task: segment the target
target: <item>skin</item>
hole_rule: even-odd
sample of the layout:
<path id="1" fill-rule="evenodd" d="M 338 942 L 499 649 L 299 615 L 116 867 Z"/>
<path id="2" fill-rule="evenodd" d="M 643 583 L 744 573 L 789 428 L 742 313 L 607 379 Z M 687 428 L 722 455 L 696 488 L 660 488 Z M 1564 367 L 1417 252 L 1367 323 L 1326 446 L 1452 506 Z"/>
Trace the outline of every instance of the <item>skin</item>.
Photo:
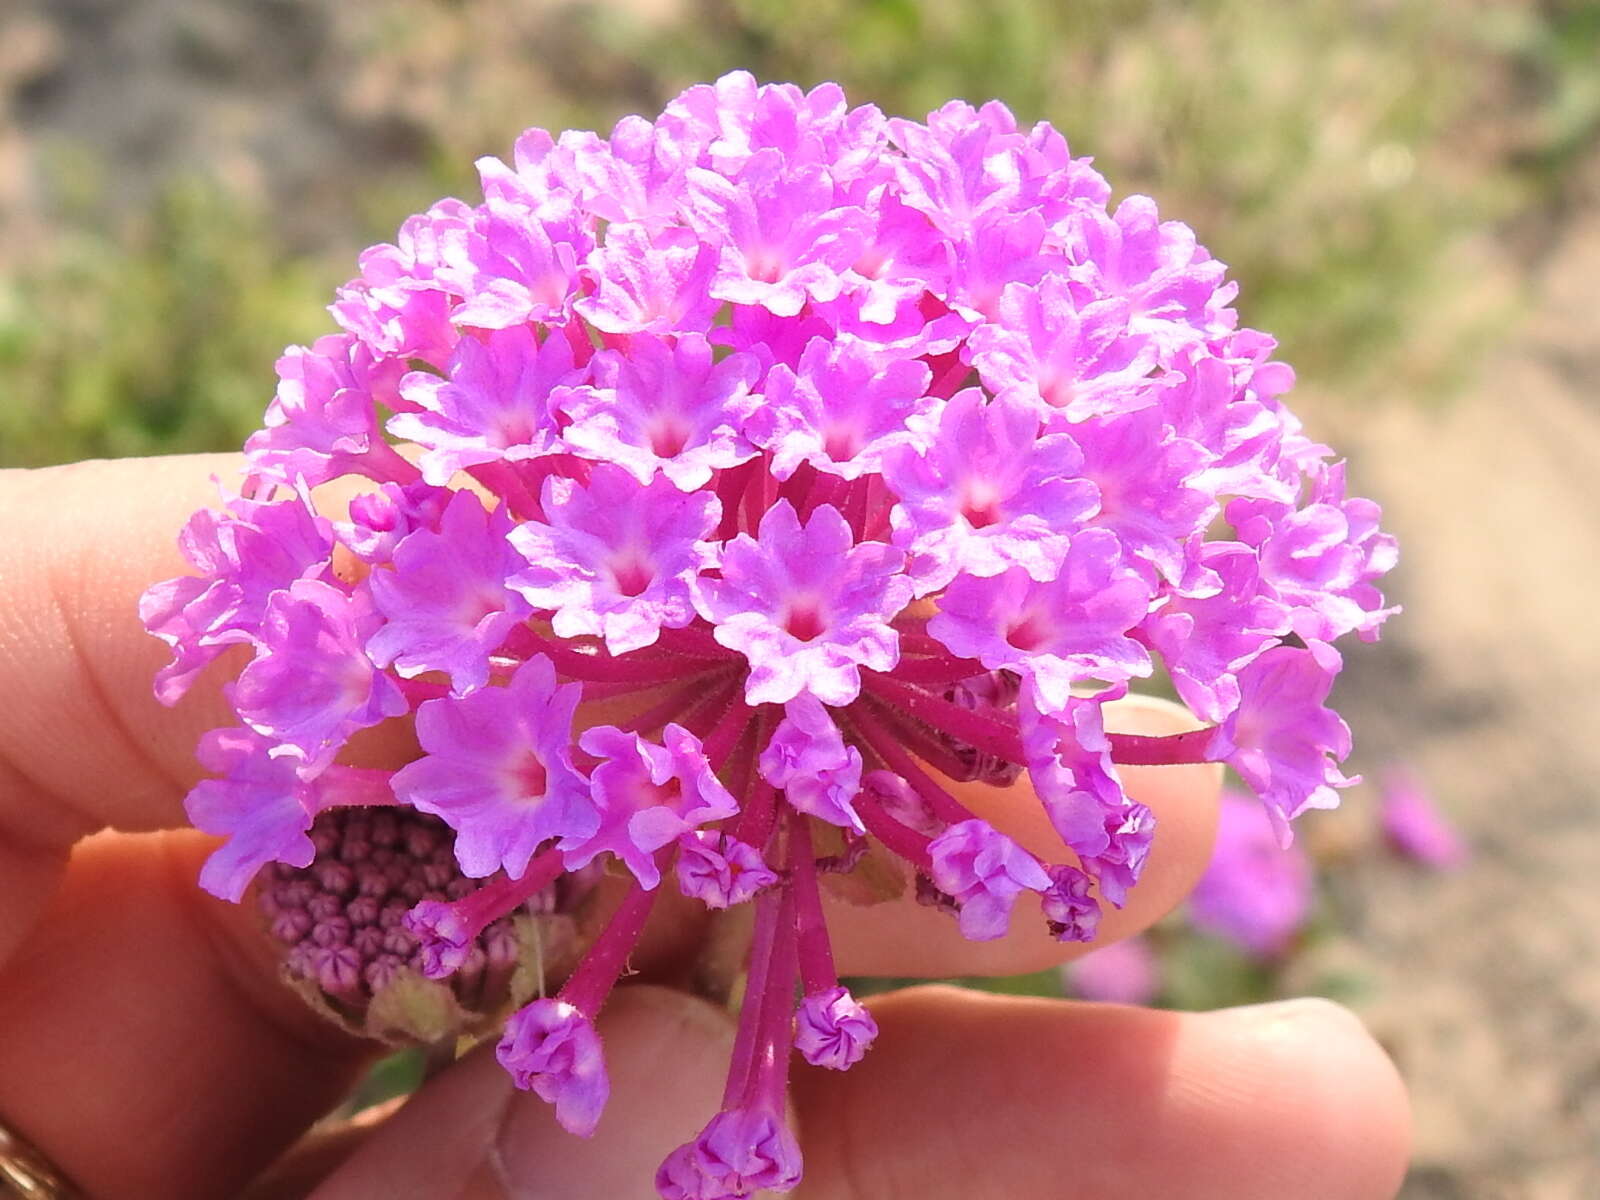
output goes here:
<path id="1" fill-rule="evenodd" d="M 725 1012 L 685 993 L 634 981 L 619 989 L 600 1020 L 613 1083 L 612 1105 L 592 1140 L 572 1139 L 480 1049 L 441 1073 L 395 1113 L 374 1114 L 357 1127 L 303 1136 L 357 1079 L 375 1049 L 326 1026 L 281 984 L 253 912 L 201 893 L 194 879 L 212 840 L 183 827 L 182 796 L 199 775 L 191 753 L 198 733 L 226 721 L 219 667 L 172 711 L 154 702 L 149 683 L 166 650 L 139 627 L 135 600 L 150 582 L 185 571 L 173 541 L 187 514 L 217 498 L 208 476 L 235 477 L 236 459 L 217 457 L 90 463 L 0 476 L 0 694 L 9 698 L 0 725 L 0 1113 L 92 1194 L 132 1198 L 236 1195 L 346 1197 L 644 1196 L 662 1154 L 692 1135 L 717 1106 L 733 1025 Z M 1349 1012 L 1319 1000 L 1193 1015 L 916 987 L 874 1000 L 881 1036 L 863 1063 L 843 1074 L 796 1066 L 791 1102 L 807 1157 L 803 1198 L 1077 1197 L 1382 1198 L 1395 1194 L 1407 1162 L 1410 1114 L 1393 1065 Z M 909 903 L 833 910 L 829 915 L 842 972 L 931 976 L 1035 970 L 1077 955 L 1019 920 L 1012 936 L 979 946 L 961 941 L 949 919 Z M 1113 938 L 1145 928 L 1183 898 L 1205 866 L 1219 782 L 1211 767 L 1130 768 L 1129 790 L 1157 812 L 1161 829 L 1145 880 L 1106 927 Z M 662 905 L 638 959 L 646 980 L 679 972 L 704 932 L 693 907 Z M 988 792 L 965 799 L 1025 843 L 1040 847 L 1042 817 L 1023 794 Z M 1116 719 L 1125 731 L 1172 732 L 1186 719 L 1168 706 L 1127 704 Z"/>

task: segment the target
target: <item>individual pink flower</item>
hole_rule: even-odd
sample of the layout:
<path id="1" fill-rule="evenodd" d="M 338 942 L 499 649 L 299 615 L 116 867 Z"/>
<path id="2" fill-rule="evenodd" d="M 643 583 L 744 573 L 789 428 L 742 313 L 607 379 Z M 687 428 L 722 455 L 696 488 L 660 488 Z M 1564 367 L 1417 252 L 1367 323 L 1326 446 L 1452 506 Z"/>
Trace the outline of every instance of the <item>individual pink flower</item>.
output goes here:
<path id="1" fill-rule="evenodd" d="M 450 312 L 454 325 L 496 331 L 534 321 L 556 326 L 564 325 L 577 292 L 580 264 L 592 249 L 592 236 L 575 214 L 556 205 L 537 212 L 502 198 L 491 197 L 476 212 L 461 241 L 452 241 L 435 278 L 464 300 Z"/>
<path id="2" fill-rule="evenodd" d="M 999 302 L 998 320 L 978 327 L 967 342 L 970 361 L 991 393 L 1012 395 L 1036 405 L 1041 417 L 1058 415 L 1069 423 L 1152 407 L 1157 398 L 1150 381 L 1156 353 L 1148 338 L 1133 334 L 1128 328 L 1129 312 L 1126 302 L 1106 299 L 1079 309 L 1065 277 L 1051 274 L 1033 286 L 1013 282 L 1003 290 Z"/>
<path id="3" fill-rule="evenodd" d="M 1207 756 L 1232 766 L 1263 802 L 1282 846 L 1291 840 L 1289 821 L 1307 809 L 1337 806 L 1337 790 L 1359 781 L 1343 776 L 1334 764 L 1348 755 L 1351 744 L 1349 728 L 1325 703 L 1342 661 L 1337 652 L 1324 643 L 1312 642 L 1304 649 L 1280 645 L 1255 659 L 1239 673 L 1240 705 L 1213 733 Z"/>
<path id="4" fill-rule="evenodd" d="M 754 359 L 738 353 L 717 362 L 705 337 L 686 333 L 671 343 L 640 335 L 630 341 L 628 354 L 601 350 L 591 363 L 592 383 L 563 393 L 559 407 L 570 423 L 563 433 L 565 443 L 580 455 L 623 467 L 642 483 L 649 483 L 658 470 L 684 492 L 703 488 L 715 471 L 741 464 L 756 452 L 743 431 L 758 402 L 750 391 L 757 374 Z"/>
<path id="5" fill-rule="evenodd" d="M 254 730 L 278 743 L 278 751 L 303 761 L 310 770 L 326 765 L 353 732 L 409 712 L 409 705 L 393 680 L 375 668 L 363 645 L 381 621 L 365 591 L 350 593 L 318 580 L 301 579 L 271 597 L 256 641 L 257 655 L 242 671 L 229 696 L 240 717 Z"/>
<path id="6" fill-rule="evenodd" d="M 742 305 L 761 305 L 777 316 L 794 317 L 810 301 L 827 301 L 838 295 L 844 285 L 843 273 L 856 261 L 863 247 L 862 222 L 857 210 L 833 208 L 829 203 L 833 185 L 824 169 L 807 164 L 787 168 L 781 152 L 765 148 L 752 156 L 733 179 L 697 166 L 687 173 L 686 212 L 692 228 L 708 244 L 718 248 L 721 257 L 708 291 L 713 298 Z"/>
<path id="7" fill-rule="evenodd" d="M 609 725 L 586 730 L 578 742 L 585 753 L 604 760 L 590 772 L 592 801 L 599 815 L 599 825 L 591 834 L 567 837 L 560 846 L 568 868 L 584 867 L 600 853 L 609 853 L 627 867 L 644 888 L 654 888 L 661 880 L 654 853 L 702 824 L 732 817 L 739 811 L 737 802 L 715 775 L 699 739 L 678 725 L 668 724 L 663 732 L 663 744 L 657 745 Z"/>
<path id="8" fill-rule="evenodd" d="M 483 463 L 533 460 L 557 450 L 561 443 L 550 401 L 557 388 L 575 383 L 583 376 L 567 339 L 559 333 L 547 335 L 540 346 L 528 326 L 518 326 L 460 340 L 445 376 L 415 371 L 401 379 L 400 394 L 415 410 L 398 413 L 387 422 L 390 433 L 428 448 L 420 463 L 424 478 L 433 485 L 446 485 L 457 471 Z"/>
<path id="9" fill-rule="evenodd" d="M 590 264 L 600 282 L 596 293 L 575 301 L 575 311 L 597 330 L 612 334 L 669 333 L 680 330 L 708 331 L 717 306 L 706 290 L 718 256 L 687 230 L 676 228 L 664 230 L 653 236 L 644 225 L 621 224 L 610 227 L 604 245 L 592 252 Z"/>
<path id="10" fill-rule="evenodd" d="M 991 670 L 1012 669 L 1032 683 L 1044 707 L 1055 712 L 1065 708 L 1072 684 L 1091 679 L 1118 681 L 1150 673 L 1149 655 L 1125 634 L 1148 611 L 1150 590 L 1140 575 L 1126 564 L 1121 543 L 1108 530 L 1087 530 L 1072 539 L 1056 578 L 1041 584 L 1016 567 L 992 579 L 960 577 L 947 589 L 927 630 L 954 654 L 976 659 Z"/>
<path id="11" fill-rule="evenodd" d="M 721 512 L 715 496 L 682 492 L 661 476 L 642 486 L 620 469 L 604 464 L 593 471 L 585 484 L 569 478 L 551 478 L 545 482 L 541 505 L 545 520 L 522 524 L 511 531 L 508 539 L 527 562 L 508 582 L 535 610 L 551 613 L 552 629 L 559 637 L 601 637 L 612 654 L 623 654 L 655 643 L 662 628 L 683 628 L 695 618 L 689 586 L 701 571 L 716 564 L 715 547 L 708 539 Z"/>
<path id="12" fill-rule="evenodd" d="M 140 599 L 140 616 L 147 629 L 173 649 L 173 658 L 156 676 L 156 695 L 165 704 L 172 705 L 185 694 L 199 672 L 230 645 L 251 640 L 265 618 L 266 605 L 275 594 L 301 578 L 324 579 L 331 575 L 332 538 L 329 522 L 313 513 L 307 494 L 295 493 L 272 503 L 233 498 L 222 513 L 202 509 L 191 517 L 178 537 L 184 558 L 203 575 L 183 576 L 154 585 Z"/>
<path id="13" fill-rule="evenodd" d="M 804 997 L 797 1011 L 795 1047 L 810 1064 L 844 1071 L 861 1059 L 878 1033 L 878 1027 L 871 1014 L 842 987 L 835 987 L 827 990 L 815 992 Z"/>
<path id="14" fill-rule="evenodd" d="M 254 472 L 285 485 L 316 485 L 344 474 L 360 474 L 376 480 L 404 482 L 415 477 L 415 469 L 381 437 L 374 404 L 391 404 L 401 369 L 393 359 L 380 357 L 358 339 L 342 334 L 322 337 L 311 348 L 291 347 L 278 362 L 279 387 L 264 417 L 264 427 L 246 442 L 245 451 Z"/>
<path id="15" fill-rule="evenodd" d="M 818 336 L 806 348 L 795 371 L 780 362 L 768 372 L 764 388 L 766 402 L 752 414 L 748 432 L 753 441 L 771 453 L 773 474 L 780 480 L 788 479 L 803 462 L 825 474 L 849 480 L 881 468 L 884 456 L 898 446 L 916 444 L 929 436 L 939 403 L 925 393 L 932 373 L 925 363 L 882 353 L 860 340 L 845 337 L 831 342 Z"/>
<path id="16" fill-rule="evenodd" d="M 418 528 L 397 545 L 390 567 L 374 571 L 369 578 L 374 604 L 386 620 L 367 642 L 367 651 L 378 666 L 393 666 L 403 678 L 412 678 L 430 671 L 447 673 L 458 696 L 484 686 L 489 678 L 489 657 L 530 609 L 524 598 L 508 586 L 508 577 L 523 564 L 507 540 L 512 522 L 504 506 L 488 513 L 474 493 L 460 490 L 441 514 L 438 529 Z"/>
<path id="17" fill-rule="evenodd" d="M 529 1088 L 554 1105 L 557 1119 L 564 1129 L 580 1136 L 591 1136 L 598 1123 L 610 1090 L 599 1038 L 592 1023 L 574 1006 L 556 999 L 543 999 L 526 1006 L 510 1017 L 496 1056 L 520 1088 Z"/>
<path id="18" fill-rule="evenodd" d="M 972 940 L 989 940 L 1003 936 L 1008 927 L 1010 911 L 1018 895 L 1024 890 L 1043 891 L 1052 883 L 1038 862 L 1017 844 L 982 821 L 968 820 L 952 826 L 933 840 L 929 847 L 932 882 L 959 907 L 961 933 Z"/>
<path id="19" fill-rule="evenodd" d="M 1041 583 L 1057 576 L 1071 537 L 1099 507 L 1098 491 L 1083 478 L 1083 454 L 1067 434 L 1041 435 L 1039 417 L 1031 407 L 1006 395 L 987 402 L 980 389 L 965 389 L 951 398 L 941 414 L 938 434 L 923 446 L 908 445 L 889 453 L 884 463 L 884 479 L 901 503 L 893 510 L 894 542 L 905 550 L 920 594 L 941 589 L 959 574 L 989 578 L 1016 566 Z"/>
<path id="20" fill-rule="evenodd" d="M 748 704 L 784 703 L 806 693 L 829 705 L 847 704 L 859 693 L 861 668 L 886 672 L 898 658 L 897 635 L 888 622 L 911 600 L 912 582 L 899 571 L 904 557 L 898 549 L 878 542 L 857 543 L 844 517 L 831 506 L 820 507 L 803 524 L 790 504 L 781 500 L 763 516 L 755 539 L 743 533 L 724 546 L 720 579 L 697 577 L 693 584 L 694 605 L 700 616 L 713 624 L 717 642 L 744 655 L 751 667 L 745 693 Z"/>
<path id="21" fill-rule="evenodd" d="M 864 827 L 852 803 L 861 786 L 862 758 L 856 747 L 847 745 L 823 703 L 806 693 L 787 702 L 784 716 L 761 755 L 758 766 L 763 779 L 783 791 L 790 804 L 802 812 L 838 826 L 863 831 Z"/>
<path id="22" fill-rule="evenodd" d="M 698 899 L 711 909 L 720 910 L 748 901 L 758 892 L 779 883 L 779 876 L 767 864 L 756 848 L 725 833 L 698 831 L 680 838 L 676 869 L 678 886 L 685 895 Z"/>
<path id="23" fill-rule="evenodd" d="M 306 867 L 315 852 L 309 833 L 314 818 L 325 809 L 346 805 L 383 804 L 393 801 L 387 772 L 339 766 L 328 767 L 319 775 L 305 777 L 295 759 L 271 756 L 272 743 L 248 729 L 217 729 L 203 735 L 197 752 L 202 765 L 222 778 L 202 780 L 191 789 L 184 803 L 189 820 L 203 832 L 225 836 L 227 840 L 209 856 L 201 872 L 201 886 L 222 898 L 238 901 L 258 871 L 271 861 Z"/>
<path id="24" fill-rule="evenodd" d="M 1237 672 L 1288 632 L 1289 618 L 1286 607 L 1262 587 L 1255 553 L 1239 543 L 1211 542 L 1201 554 L 1198 565 L 1215 575 L 1221 586 L 1202 585 L 1197 595 L 1176 591 L 1143 623 L 1141 640 L 1160 653 L 1181 699 L 1202 719 L 1220 721 L 1237 707 L 1241 698 Z"/>
<path id="25" fill-rule="evenodd" d="M 426 701 L 417 709 L 416 728 L 424 755 L 396 773 L 393 787 L 398 798 L 418 809 L 441 817 L 456 833 L 456 855 L 467 876 L 484 877 L 502 868 L 515 879 L 525 870 L 535 850 L 549 838 L 583 838 L 594 833 L 600 821 L 586 782 L 571 764 L 571 725 L 581 689 L 571 684 L 559 685 L 549 660 L 536 656 L 521 665 L 505 687 L 485 687 L 461 698 L 447 697 Z"/>

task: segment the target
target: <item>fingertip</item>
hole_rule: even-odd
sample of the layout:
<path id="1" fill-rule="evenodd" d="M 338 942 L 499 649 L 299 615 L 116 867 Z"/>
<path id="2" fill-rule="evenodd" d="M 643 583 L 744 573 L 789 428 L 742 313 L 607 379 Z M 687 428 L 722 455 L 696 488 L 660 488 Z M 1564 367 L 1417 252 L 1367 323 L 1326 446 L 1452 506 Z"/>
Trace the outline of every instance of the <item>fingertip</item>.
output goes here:
<path id="1" fill-rule="evenodd" d="M 1074 1195 L 1120 1198 L 1179 1195 L 1195 1200 L 1389 1200 L 1403 1179 L 1409 1147 L 1409 1113 L 1403 1089 L 1391 1063 L 1357 1020 L 1327 1002 L 1301 1001 L 1216 1014 L 1193 1014 L 1000 996 L 922 987 L 873 1000 L 880 1035 L 868 1057 L 845 1075 L 799 1068 L 795 1084 L 812 1196 L 954 1197 L 1055 1195 L 1068 1179 Z"/>
<path id="2" fill-rule="evenodd" d="M 1157 829 L 1144 871 L 1123 908 L 1105 907 L 1097 940 L 1092 943 L 1060 943 L 1051 937 L 1036 903 L 1023 896 L 1013 914 L 1010 932 L 1001 939 L 979 943 L 966 941 L 948 914 L 918 904 L 911 895 L 871 907 L 829 900 L 829 924 L 841 970 L 854 974 L 902 976 L 999 975 L 1039 971 L 1082 956 L 1098 946 L 1126 938 L 1150 926 L 1182 902 L 1206 870 L 1215 837 L 1223 770 L 1215 763 L 1119 767 L 1128 796 L 1153 810 Z M 1074 862 L 1025 776 L 1007 788 L 972 782 L 949 784 L 951 792 L 974 813 L 995 825 L 1045 862 Z M 1107 730 L 1156 736 L 1196 729 L 1201 723 L 1184 707 L 1160 698 L 1134 695 L 1106 704 Z"/>
<path id="3" fill-rule="evenodd" d="M 1193 1092 L 1207 1100 L 1230 1095 L 1239 1106 L 1256 1106 L 1268 1119 L 1269 1150 L 1285 1179 L 1310 1180 L 1326 1173 L 1328 1163 L 1343 1164 L 1335 1177 L 1319 1182 L 1315 1195 L 1350 1200 L 1395 1196 L 1411 1161 L 1412 1115 L 1406 1089 L 1396 1066 L 1354 1011 L 1321 997 L 1307 997 L 1198 1015 L 1196 1058 L 1203 1067 L 1185 1075 Z"/>

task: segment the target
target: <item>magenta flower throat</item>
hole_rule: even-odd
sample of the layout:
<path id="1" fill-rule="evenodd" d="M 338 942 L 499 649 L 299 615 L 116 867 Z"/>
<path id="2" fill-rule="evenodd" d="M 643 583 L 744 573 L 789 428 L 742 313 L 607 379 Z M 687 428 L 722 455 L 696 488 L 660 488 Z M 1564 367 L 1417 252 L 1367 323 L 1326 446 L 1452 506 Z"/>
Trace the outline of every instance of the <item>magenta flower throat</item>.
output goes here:
<path id="1" fill-rule="evenodd" d="M 1003 105 L 948 104 L 921 124 L 847 106 L 839 87 L 760 86 L 742 72 L 684 92 L 653 122 L 628 117 L 611 134 L 526 132 L 509 163 L 482 161 L 483 203 L 443 200 L 366 254 L 330 310 L 343 331 L 287 353 L 238 497 L 190 521 L 181 543 L 197 574 L 155 585 L 142 601 L 145 624 L 174 651 L 156 690 L 170 704 L 230 645 L 250 656 L 228 693 L 239 724 L 207 735 L 201 759 L 214 773 L 187 801 L 195 825 L 226 838 L 205 868 L 204 887 L 237 901 L 255 878 L 313 864 L 324 813 L 395 805 L 447 825 L 463 886 L 435 884 L 384 934 L 422 974 L 443 978 L 486 953 L 478 940 L 582 871 L 621 874 L 631 887 L 557 993 L 520 1007 L 506 1021 L 499 1060 L 579 1135 L 601 1121 L 609 1084 L 595 1019 L 664 887 L 715 907 L 754 906 L 747 980 L 723 1108 L 660 1168 L 663 1197 L 732 1197 L 795 1185 L 802 1165 L 783 1110 L 790 1053 L 842 1070 L 867 1053 L 877 1028 L 834 971 L 818 877 L 885 853 L 974 940 L 1035 920 L 1064 940 L 1092 940 L 1102 904 L 1122 905 L 1157 833 L 1151 812 L 1124 794 L 1118 764 L 1226 761 L 1255 790 L 1283 839 L 1300 811 L 1335 804 L 1350 732 L 1326 703 L 1346 634 L 1373 640 L 1389 610 L 1375 584 L 1396 558 L 1371 502 L 1345 496 L 1343 471 L 1280 402 L 1294 378 L 1267 335 L 1238 326 L 1224 267 L 1142 196 L 1109 207 L 1107 182 L 1047 124 L 1021 129 Z M 1160 671 L 1196 715 L 1198 730 L 1164 739 L 1107 734 L 1101 706 Z M 1046 810 L 1061 845 L 1041 860 L 968 810 L 959 795 L 969 781 L 1026 789 Z M 392 771 L 363 758 L 364 731 L 404 724 L 413 760 Z M 338 478 L 350 500 L 313 505 L 313 492 Z"/>

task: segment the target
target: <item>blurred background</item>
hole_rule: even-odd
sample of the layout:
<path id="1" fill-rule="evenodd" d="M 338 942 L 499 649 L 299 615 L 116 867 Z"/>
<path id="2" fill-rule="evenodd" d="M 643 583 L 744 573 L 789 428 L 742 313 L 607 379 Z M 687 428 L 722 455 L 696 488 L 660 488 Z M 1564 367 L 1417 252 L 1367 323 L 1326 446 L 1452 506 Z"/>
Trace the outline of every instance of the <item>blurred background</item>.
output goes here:
<path id="1" fill-rule="evenodd" d="M 653 114 L 684 85 L 745 66 L 765 80 L 842 81 L 852 99 L 916 117 L 951 97 L 1006 100 L 1024 122 L 1048 118 L 1125 193 L 1148 192 L 1234 269 L 1244 322 L 1275 333 L 1301 377 L 1295 406 L 1315 436 L 1350 454 L 1353 491 L 1379 499 L 1404 551 L 1391 591 L 1406 607 L 1377 646 L 1351 649 L 1339 706 L 1357 733 L 1352 768 L 1368 775 L 1339 811 L 1306 819 L 1297 860 L 1238 844 L 1197 903 L 1138 944 L 1071 973 L 989 983 L 1016 990 L 1145 998 L 1189 1008 L 1316 991 L 1356 1005 L 1401 1064 L 1416 1096 L 1419 1148 L 1406 1197 L 1537 1200 L 1600 1196 L 1600 640 L 1592 613 L 1600 538 L 1600 9 L 1595 0 L 1190 0 L 814 0 L 799 6 L 748 0 L 362 0 L 0 0 L 0 467 L 91 457 L 235 447 L 259 423 L 279 350 L 333 328 L 322 308 L 364 247 L 441 194 L 475 195 L 472 160 L 506 153 L 524 126 L 608 128 L 623 113 Z"/>

